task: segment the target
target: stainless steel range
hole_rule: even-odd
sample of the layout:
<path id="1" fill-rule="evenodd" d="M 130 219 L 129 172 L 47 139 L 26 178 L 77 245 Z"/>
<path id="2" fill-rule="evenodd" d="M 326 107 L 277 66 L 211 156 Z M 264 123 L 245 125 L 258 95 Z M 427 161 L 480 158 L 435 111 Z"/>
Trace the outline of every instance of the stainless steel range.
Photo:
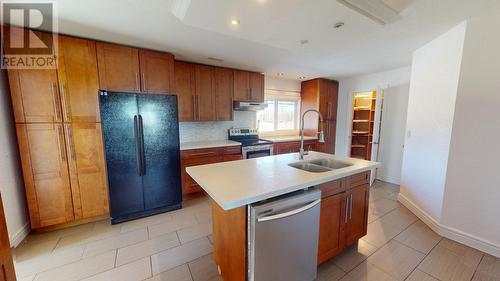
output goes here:
<path id="1" fill-rule="evenodd" d="M 229 140 L 236 141 L 242 143 L 242 150 L 243 158 L 247 159 L 268 156 L 273 155 L 273 144 L 271 141 L 263 140 L 259 139 L 258 133 L 258 129 L 238 128 L 232 128 L 228 130 Z"/>

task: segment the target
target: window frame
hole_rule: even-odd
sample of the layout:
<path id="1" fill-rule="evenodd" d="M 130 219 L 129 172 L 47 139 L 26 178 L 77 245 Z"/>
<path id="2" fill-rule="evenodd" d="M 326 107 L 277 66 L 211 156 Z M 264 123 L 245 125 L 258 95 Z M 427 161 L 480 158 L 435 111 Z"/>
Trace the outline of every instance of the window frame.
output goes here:
<path id="1" fill-rule="evenodd" d="M 274 131 L 260 131 L 259 129 L 259 134 L 263 136 L 283 136 L 298 135 L 299 133 L 301 106 L 301 97 L 300 92 L 287 91 L 271 90 L 266 90 L 264 100 L 266 102 L 270 101 L 274 101 Z M 296 102 L 295 122 L 293 129 L 281 130 L 278 129 L 279 120 L 278 117 L 278 101 L 292 101 Z M 257 113 L 256 118 L 256 122 L 259 122 Z"/>

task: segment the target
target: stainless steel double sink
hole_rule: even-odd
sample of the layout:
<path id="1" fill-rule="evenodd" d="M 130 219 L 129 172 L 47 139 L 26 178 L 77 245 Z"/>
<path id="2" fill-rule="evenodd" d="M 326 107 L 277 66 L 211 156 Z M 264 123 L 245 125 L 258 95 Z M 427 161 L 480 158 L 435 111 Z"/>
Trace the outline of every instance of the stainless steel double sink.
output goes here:
<path id="1" fill-rule="evenodd" d="M 319 173 L 326 172 L 347 167 L 354 165 L 348 162 L 329 158 L 321 158 L 307 161 L 296 162 L 288 164 L 290 166 L 294 168 L 314 173 Z"/>

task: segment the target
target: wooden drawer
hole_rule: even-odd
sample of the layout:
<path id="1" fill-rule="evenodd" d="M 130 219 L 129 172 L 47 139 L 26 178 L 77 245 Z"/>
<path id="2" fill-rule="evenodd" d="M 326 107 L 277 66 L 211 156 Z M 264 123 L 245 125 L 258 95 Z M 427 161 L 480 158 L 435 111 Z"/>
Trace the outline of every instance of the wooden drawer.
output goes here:
<path id="1" fill-rule="evenodd" d="M 223 149 L 223 155 L 241 155 L 241 146 L 237 145 L 239 146 L 235 146 L 225 147 Z"/>
<path id="2" fill-rule="evenodd" d="M 366 171 L 368 172 L 365 172 L 353 175 L 347 178 L 347 188 L 350 189 L 359 186 L 367 184 L 369 184 L 370 175 L 370 171 Z"/>
<path id="3" fill-rule="evenodd" d="M 183 159 L 192 158 L 213 157 L 214 157 L 222 155 L 222 150 L 219 148 L 205 148 L 201 149 L 197 149 L 185 150 L 181 151 L 181 158 Z"/>
<path id="4" fill-rule="evenodd" d="M 322 191 L 322 196 L 320 197 L 324 198 L 341 193 L 345 191 L 346 191 L 346 187 L 345 180 L 343 179 L 338 179 L 340 180 L 336 180 L 318 185 L 316 187 Z"/>

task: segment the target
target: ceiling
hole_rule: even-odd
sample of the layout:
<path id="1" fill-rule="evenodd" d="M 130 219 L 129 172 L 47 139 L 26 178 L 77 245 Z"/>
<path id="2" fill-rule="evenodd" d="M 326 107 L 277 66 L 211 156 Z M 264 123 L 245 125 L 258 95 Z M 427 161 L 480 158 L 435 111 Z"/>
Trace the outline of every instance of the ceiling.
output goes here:
<path id="1" fill-rule="evenodd" d="M 258 71 L 275 77 L 277 73 L 284 73 L 284 77 L 297 80 L 300 75 L 309 78 L 324 77 L 337 79 L 410 65 L 413 51 L 465 19 L 479 14 L 500 4 L 500 0 L 381 0 L 400 13 L 394 21 L 385 25 L 380 24 L 333 0 L 84 0 L 59 0 L 58 4 L 59 32 L 74 35 L 159 50 L 173 52 L 177 58 L 201 63 L 212 64 Z M 338 21 L 345 22 L 345 26 L 339 29 L 332 28 Z M 236 26 L 230 24 L 231 19 L 238 19 L 241 23 Z M 225 60 L 220 62 L 207 59 L 209 57 Z M 300 40 L 308 40 L 307 44 L 301 44 Z"/>

